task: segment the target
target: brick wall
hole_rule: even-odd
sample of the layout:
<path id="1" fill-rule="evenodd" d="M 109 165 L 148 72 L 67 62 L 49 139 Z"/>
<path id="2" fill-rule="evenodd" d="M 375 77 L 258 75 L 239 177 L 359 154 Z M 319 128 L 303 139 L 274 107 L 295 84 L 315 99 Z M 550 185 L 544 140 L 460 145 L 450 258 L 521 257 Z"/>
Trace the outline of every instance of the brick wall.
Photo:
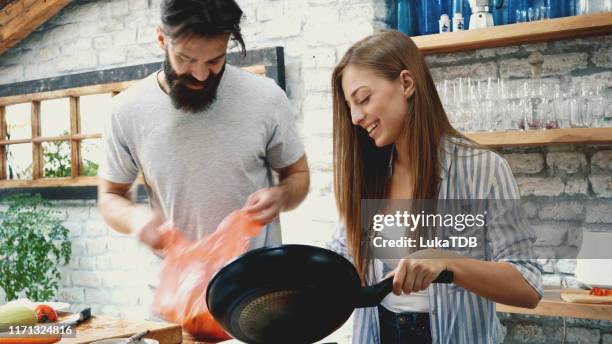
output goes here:
<path id="1" fill-rule="evenodd" d="M 298 116 L 299 129 L 305 143 L 312 170 L 312 186 L 308 198 L 298 209 L 282 216 L 284 242 L 321 245 L 328 239 L 337 216 L 332 191 L 330 74 L 335 64 L 351 43 L 385 25 L 387 10 L 383 0 L 238 0 L 247 16 L 242 30 L 249 49 L 281 45 L 285 47 L 288 94 Z M 99 0 L 75 2 L 17 46 L 0 56 L 0 84 L 157 61 L 164 57 L 155 40 L 154 30 L 159 18 L 159 0 Z M 576 250 L 581 229 L 612 230 L 612 146 L 565 146 L 502 150 L 517 177 L 532 226 L 541 233 L 543 228 L 556 228 L 559 235 L 542 236 L 538 242 L 539 248 L 565 254 Z M 59 298 L 74 304 L 73 310 L 89 304 L 97 314 L 143 317 L 152 296 L 146 284 L 155 279 L 156 258 L 132 239 L 114 232 L 104 225 L 94 201 L 57 202 L 65 217 L 73 239 L 73 260 L 64 270 Z M 589 78 L 603 80 L 612 88 L 612 36 L 598 37 L 433 56 L 427 58 L 435 80 L 451 79 L 462 76 L 485 78 L 492 76 L 517 79 L 530 77 L 531 70 L 527 60 L 530 53 L 538 51 L 544 55 L 543 75 L 557 78 L 567 84 Z M 561 318 L 522 317 L 503 314 L 502 320 L 508 334 L 506 342 L 559 342 L 563 335 Z M 612 329 L 609 323 L 603 322 L 567 319 L 567 343 L 612 343 Z M 574 260 L 544 260 L 547 285 L 559 285 L 563 279 L 573 284 Z M 347 339 L 348 325 L 336 339 L 343 344 Z"/>

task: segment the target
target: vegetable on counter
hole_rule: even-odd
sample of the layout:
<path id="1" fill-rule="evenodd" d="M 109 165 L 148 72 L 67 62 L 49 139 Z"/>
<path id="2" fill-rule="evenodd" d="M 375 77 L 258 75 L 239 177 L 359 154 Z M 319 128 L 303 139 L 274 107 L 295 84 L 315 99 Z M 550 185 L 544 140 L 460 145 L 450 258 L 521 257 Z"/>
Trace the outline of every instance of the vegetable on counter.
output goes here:
<path id="1" fill-rule="evenodd" d="M 612 290 L 610 289 L 599 288 L 595 287 L 596 288 L 592 288 L 590 292 L 590 295 L 601 296 L 612 296 Z"/>
<path id="2" fill-rule="evenodd" d="M 0 332 L 5 332 L 9 330 L 11 326 L 29 326 L 37 324 L 38 320 L 37 316 L 35 311 L 25 306 L 17 305 L 5 305 L 0 307 Z"/>
<path id="3" fill-rule="evenodd" d="M 49 322 L 54 323 L 52 322 L 57 322 L 58 318 L 56 311 L 51 307 L 47 305 L 42 304 L 37 306 L 36 306 L 35 310 L 37 317 L 39 323 L 45 323 Z"/>
<path id="4" fill-rule="evenodd" d="M 39 306 L 37 307 L 37 311 L 22 305 L 14 305 L 8 304 L 0 307 L 0 332 L 5 332 L 10 331 L 10 326 L 33 326 L 37 324 L 39 319 L 37 315 Z M 61 336 L 29 337 L 16 337 L 0 336 L 0 344 L 51 344 L 59 342 L 61 340 Z M 43 309 L 45 313 L 45 316 L 50 321 L 57 321 L 57 315 L 51 307 L 47 306 Z M 55 320 L 51 320 L 51 316 L 55 315 Z M 51 308 L 52 314 L 47 310 Z"/>

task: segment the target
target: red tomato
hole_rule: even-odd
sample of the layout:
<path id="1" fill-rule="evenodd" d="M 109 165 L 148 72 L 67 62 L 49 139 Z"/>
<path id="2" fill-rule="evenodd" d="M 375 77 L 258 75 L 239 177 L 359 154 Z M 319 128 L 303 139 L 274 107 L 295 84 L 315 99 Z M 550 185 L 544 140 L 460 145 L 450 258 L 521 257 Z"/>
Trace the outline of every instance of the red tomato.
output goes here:
<path id="1" fill-rule="evenodd" d="M 36 315 L 37 313 L 38 322 L 41 323 L 51 322 L 52 323 L 57 322 L 58 317 L 57 314 L 53 308 L 47 305 L 42 304 L 44 305 L 38 305 L 35 309 Z"/>
<path id="2" fill-rule="evenodd" d="M 612 290 L 608 289 L 600 288 L 592 288 L 591 292 L 590 290 L 590 295 L 601 296 L 612 296 Z"/>

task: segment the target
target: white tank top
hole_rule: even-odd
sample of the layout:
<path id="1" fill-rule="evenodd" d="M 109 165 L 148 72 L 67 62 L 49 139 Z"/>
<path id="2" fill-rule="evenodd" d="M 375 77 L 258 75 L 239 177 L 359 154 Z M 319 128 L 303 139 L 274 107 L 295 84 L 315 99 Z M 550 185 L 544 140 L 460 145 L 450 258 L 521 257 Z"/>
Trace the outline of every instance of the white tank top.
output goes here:
<path id="1" fill-rule="evenodd" d="M 407 295 L 405 294 L 398 296 L 393 293 L 388 294 L 381 302 L 381 305 L 390 311 L 396 313 L 405 313 L 409 312 L 426 313 L 430 311 L 429 298 L 428 291 L 426 290 L 417 292 L 413 292 Z"/>
<path id="2" fill-rule="evenodd" d="M 413 292 L 409 294 L 403 294 L 398 296 L 391 292 L 381 301 L 381 305 L 390 311 L 397 313 L 406 313 L 410 312 L 425 313 L 430 311 L 429 294 L 428 289 L 417 292 Z M 397 266 L 398 260 L 383 260 L 383 276 L 385 276 Z"/>

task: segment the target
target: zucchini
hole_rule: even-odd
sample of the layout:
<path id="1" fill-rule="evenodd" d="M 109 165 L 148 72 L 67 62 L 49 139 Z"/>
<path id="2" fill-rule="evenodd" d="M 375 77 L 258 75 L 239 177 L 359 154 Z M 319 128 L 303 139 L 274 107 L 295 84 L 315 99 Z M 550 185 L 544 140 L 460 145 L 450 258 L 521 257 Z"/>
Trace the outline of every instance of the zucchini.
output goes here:
<path id="1" fill-rule="evenodd" d="M 4 332 L 9 331 L 10 326 L 31 326 L 37 324 L 37 316 L 35 311 L 27 307 L 19 305 L 5 305 L 0 307 L 0 332 Z"/>

